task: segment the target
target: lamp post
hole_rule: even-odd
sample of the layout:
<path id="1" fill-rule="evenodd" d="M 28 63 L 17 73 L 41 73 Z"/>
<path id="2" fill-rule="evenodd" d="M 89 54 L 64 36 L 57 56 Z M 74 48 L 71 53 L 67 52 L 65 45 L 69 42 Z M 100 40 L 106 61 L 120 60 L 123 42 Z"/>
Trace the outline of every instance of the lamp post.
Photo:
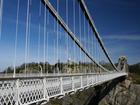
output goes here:
<path id="1" fill-rule="evenodd" d="M 42 75 L 42 66 L 40 64 L 39 67 L 41 71 L 41 77 Z"/>

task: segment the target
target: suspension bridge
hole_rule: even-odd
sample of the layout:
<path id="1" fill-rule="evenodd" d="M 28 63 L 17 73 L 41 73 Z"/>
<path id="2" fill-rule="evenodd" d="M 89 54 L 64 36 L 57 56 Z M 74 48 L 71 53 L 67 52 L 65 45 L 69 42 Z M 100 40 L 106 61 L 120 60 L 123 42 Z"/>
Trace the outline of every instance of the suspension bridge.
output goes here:
<path id="1" fill-rule="evenodd" d="M 120 58 L 117 67 L 113 62 L 107 51 L 101 38 L 96 28 L 85 1 L 83 0 L 17 0 L 13 0 L 13 3 L 11 3 L 7 0 L 0 0 L 0 57 L 1 61 L 0 68 L 0 105 L 27 105 L 44 101 L 48 102 L 52 98 L 63 98 L 67 94 L 75 93 L 77 91 L 82 91 L 89 88 L 89 87 L 93 87 L 115 79 L 127 76 L 127 62 L 125 57 Z M 3 66 L 3 61 L 6 66 Z"/>

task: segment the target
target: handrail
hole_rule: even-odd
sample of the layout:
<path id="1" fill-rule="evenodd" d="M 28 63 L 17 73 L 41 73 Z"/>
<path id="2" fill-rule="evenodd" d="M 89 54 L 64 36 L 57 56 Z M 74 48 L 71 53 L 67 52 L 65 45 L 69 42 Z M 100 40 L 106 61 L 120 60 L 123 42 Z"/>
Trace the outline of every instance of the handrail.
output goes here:
<path id="1" fill-rule="evenodd" d="M 46 77 L 47 78 L 62 77 L 66 77 L 77 76 L 92 75 L 100 75 L 113 74 L 118 72 L 109 72 L 111 73 L 106 72 L 102 72 L 100 73 L 76 73 L 72 74 L 62 73 L 54 73 L 56 74 L 52 73 L 41 73 L 43 74 L 37 73 L 24 74 L 20 73 L 15 75 L 15 76 L 14 78 L 12 73 L 10 74 L 4 75 L 6 74 L 0 74 L 0 80 L 11 79 L 27 79 L 38 78 L 42 78 Z M 125 72 L 123 71 L 121 72 L 119 73 L 121 73 Z"/>

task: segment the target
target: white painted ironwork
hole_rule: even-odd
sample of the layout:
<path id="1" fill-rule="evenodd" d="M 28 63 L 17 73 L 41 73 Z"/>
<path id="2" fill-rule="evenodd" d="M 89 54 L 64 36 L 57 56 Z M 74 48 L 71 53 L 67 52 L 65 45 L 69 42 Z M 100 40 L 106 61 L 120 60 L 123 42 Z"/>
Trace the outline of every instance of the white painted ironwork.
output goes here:
<path id="1" fill-rule="evenodd" d="M 33 76 L 28 77 L 24 77 L 10 78 L 6 77 L 1 79 L 0 82 L 0 105 L 27 105 L 41 101 L 49 101 L 50 98 L 55 98 L 60 96 L 64 96 L 64 95 L 72 92 L 76 92 L 77 90 L 86 89 L 91 86 L 93 86 L 98 85 L 116 78 L 127 75 L 127 73 L 123 72 L 118 73 L 117 71 L 116 73 L 112 73 L 108 74 L 109 73 L 95 74 L 75 74 L 69 75 L 59 74 L 55 76 L 50 75 L 46 76 L 37 77 Z"/>

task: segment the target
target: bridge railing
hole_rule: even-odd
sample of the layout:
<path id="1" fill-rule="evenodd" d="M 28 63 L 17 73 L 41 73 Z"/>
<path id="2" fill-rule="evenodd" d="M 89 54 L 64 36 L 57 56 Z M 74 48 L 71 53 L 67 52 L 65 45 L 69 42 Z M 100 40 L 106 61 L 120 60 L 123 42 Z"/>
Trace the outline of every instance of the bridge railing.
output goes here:
<path id="1" fill-rule="evenodd" d="M 67 75 L 63 74 L 55 75 L 56 76 L 51 75 L 45 76 L 45 75 L 38 77 L 40 76 L 21 77 L 11 78 L 13 77 L 2 78 L 0 81 L 0 105 L 25 105 L 35 103 L 41 101 L 49 101 L 50 98 L 56 98 L 54 97 L 60 98 L 64 96 L 66 94 L 76 92 L 76 91 L 91 87 L 92 86 L 98 85 L 105 82 L 122 76 L 126 76 L 127 74 L 123 72 L 118 73 L 118 72 L 114 73 L 109 73 L 111 74 L 103 73 L 101 74 L 97 73 L 91 74 L 93 73 L 87 74 L 79 74 Z"/>

